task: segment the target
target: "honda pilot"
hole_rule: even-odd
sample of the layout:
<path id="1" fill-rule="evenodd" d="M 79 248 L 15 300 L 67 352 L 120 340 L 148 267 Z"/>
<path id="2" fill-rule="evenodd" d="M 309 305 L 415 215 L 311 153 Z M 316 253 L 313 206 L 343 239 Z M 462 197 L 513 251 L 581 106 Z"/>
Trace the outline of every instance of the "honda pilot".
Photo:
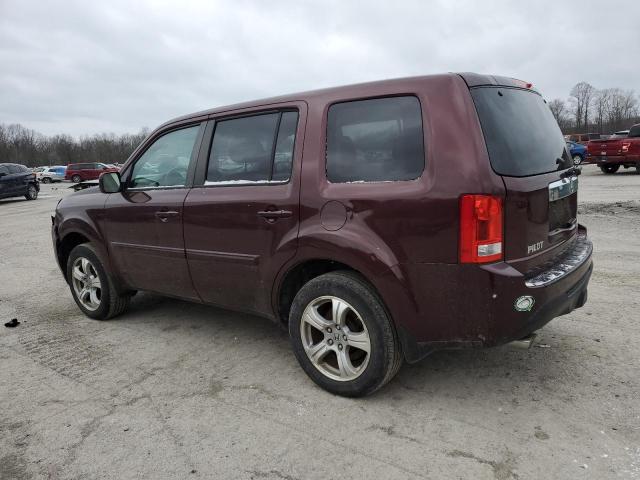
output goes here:
<path id="1" fill-rule="evenodd" d="M 159 127 L 135 150 L 120 172 L 103 173 L 97 186 L 64 197 L 52 218 L 52 234 L 57 260 L 77 305 L 88 317 L 104 320 L 124 312 L 133 294 L 140 290 L 264 316 L 287 328 L 295 357 L 312 380 L 330 392 L 350 397 L 370 394 L 392 379 L 404 361 L 417 362 L 436 350 L 495 346 L 524 339 L 554 318 L 585 305 L 592 266 L 592 245 L 577 217 L 578 173 L 556 122 L 543 97 L 528 83 L 510 78 L 472 74 L 445 74 L 392 80 L 301 93 L 209 110 L 174 119 Z"/>

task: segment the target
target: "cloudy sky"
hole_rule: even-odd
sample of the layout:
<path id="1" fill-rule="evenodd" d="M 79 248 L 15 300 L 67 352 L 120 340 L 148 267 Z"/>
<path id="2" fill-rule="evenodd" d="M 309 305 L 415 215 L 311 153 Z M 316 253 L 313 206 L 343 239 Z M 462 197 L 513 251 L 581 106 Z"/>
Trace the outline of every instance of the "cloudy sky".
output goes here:
<path id="1" fill-rule="evenodd" d="M 75 136 L 100 132 L 136 132 L 143 126 L 152 128 L 174 116 L 215 106 L 308 89 L 380 79 L 452 71 L 472 71 L 510 76 L 533 82 L 547 98 L 566 98 L 572 85 L 584 79 L 599 88 L 618 87 L 640 91 L 640 22 L 640 1 L 538 0 L 529 1 L 325 0 L 134 1 L 130 0 L 76 1 L 0 0 L 0 123 L 19 123 L 46 134 L 69 133 Z"/>

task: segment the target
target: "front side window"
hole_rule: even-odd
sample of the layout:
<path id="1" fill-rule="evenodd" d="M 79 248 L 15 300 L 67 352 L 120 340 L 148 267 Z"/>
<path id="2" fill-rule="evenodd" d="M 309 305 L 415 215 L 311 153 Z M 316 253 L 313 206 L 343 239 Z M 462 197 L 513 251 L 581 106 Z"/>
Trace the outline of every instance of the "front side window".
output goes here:
<path id="1" fill-rule="evenodd" d="M 417 179 L 424 170 L 425 160 L 421 111 L 418 99 L 412 96 L 404 96 L 347 102 L 332 105 L 328 113 L 327 136 L 326 167 L 327 179 L 332 183 L 399 181 Z"/>
<path id="2" fill-rule="evenodd" d="M 158 187 L 177 187 L 186 185 L 187 173 L 200 125 L 194 126 L 170 132 L 157 139 L 135 163 L 129 184 L 133 188 Z"/>
<path id="3" fill-rule="evenodd" d="M 216 125 L 212 143 L 205 185 L 277 182 L 287 181 L 291 174 L 293 152 L 298 116 L 298 112 L 286 111 L 218 121 Z"/>

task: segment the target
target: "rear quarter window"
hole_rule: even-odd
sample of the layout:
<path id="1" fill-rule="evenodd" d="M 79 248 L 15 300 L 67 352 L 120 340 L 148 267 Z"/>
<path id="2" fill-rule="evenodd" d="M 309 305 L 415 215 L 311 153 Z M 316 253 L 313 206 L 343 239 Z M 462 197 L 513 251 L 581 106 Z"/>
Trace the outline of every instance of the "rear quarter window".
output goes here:
<path id="1" fill-rule="evenodd" d="M 425 153 L 420 104 L 417 98 L 412 96 L 402 96 L 354 101 L 334 104 L 329 108 L 327 126 L 326 172 L 328 181 L 334 183 L 399 181 L 416 179 L 422 174 L 425 164 Z"/>

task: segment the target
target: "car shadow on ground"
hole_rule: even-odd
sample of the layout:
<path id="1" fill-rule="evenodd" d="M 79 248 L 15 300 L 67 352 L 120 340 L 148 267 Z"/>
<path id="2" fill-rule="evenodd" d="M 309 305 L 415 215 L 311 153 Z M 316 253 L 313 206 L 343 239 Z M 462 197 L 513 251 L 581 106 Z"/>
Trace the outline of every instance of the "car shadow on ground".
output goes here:
<path id="1" fill-rule="evenodd" d="M 527 351 L 506 346 L 476 349 L 437 351 L 415 364 L 404 364 L 396 378 L 369 398 L 398 400 L 414 394 L 456 396 L 499 395 L 498 391 L 515 393 L 519 390 L 540 391 L 556 389 L 560 380 L 563 390 L 571 389 L 571 381 L 579 381 L 581 363 L 588 360 L 588 356 L 583 358 L 584 351 L 570 346 L 559 347 L 561 334 L 555 332 L 551 325 L 542 330 L 542 341 L 548 340 L 555 345 L 542 344 L 545 348 L 533 347 Z M 196 329 L 200 339 L 208 337 L 250 340 L 252 344 L 260 344 L 266 358 L 280 358 L 283 363 L 296 361 L 291 350 L 286 330 L 268 319 L 249 314 L 229 311 L 212 306 L 192 303 L 140 292 L 134 299 L 128 311 L 110 322 L 127 322 L 136 324 L 137 328 L 149 328 L 150 332 L 159 330 L 174 335 L 192 335 Z M 306 377 L 300 368 L 300 381 L 305 382 Z"/>

